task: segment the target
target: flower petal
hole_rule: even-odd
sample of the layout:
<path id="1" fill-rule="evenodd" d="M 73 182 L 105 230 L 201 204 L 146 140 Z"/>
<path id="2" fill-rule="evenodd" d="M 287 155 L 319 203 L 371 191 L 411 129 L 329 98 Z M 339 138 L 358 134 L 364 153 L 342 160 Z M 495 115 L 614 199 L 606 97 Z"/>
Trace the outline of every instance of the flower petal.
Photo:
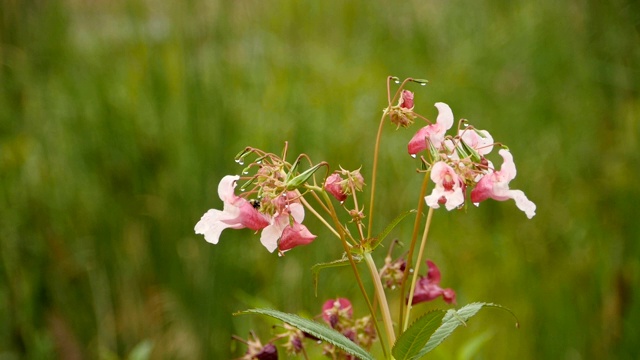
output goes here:
<path id="1" fill-rule="evenodd" d="M 236 197 L 234 194 L 234 190 L 236 186 L 236 182 L 240 177 L 236 175 L 228 175 L 223 177 L 218 186 L 218 194 L 221 200 L 226 203 L 234 201 Z"/>
<path id="2" fill-rule="evenodd" d="M 224 217 L 224 212 L 215 209 L 211 209 L 204 214 L 194 228 L 195 233 L 204 235 L 206 241 L 213 244 L 217 244 L 222 231 L 227 228 L 233 228 L 235 229 L 242 228 L 241 224 L 226 223 L 220 219 Z"/>
<path id="3" fill-rule="evenodd" d="M 442 102 L 435 103 L 435 106 L 439 112 L 436 122 L 438 124 L 442 127 L 441 131 L 444 136 L 445 131 L 452 127 L 454 120 L 453 114 L 451 108 L 447 104 Z"/>

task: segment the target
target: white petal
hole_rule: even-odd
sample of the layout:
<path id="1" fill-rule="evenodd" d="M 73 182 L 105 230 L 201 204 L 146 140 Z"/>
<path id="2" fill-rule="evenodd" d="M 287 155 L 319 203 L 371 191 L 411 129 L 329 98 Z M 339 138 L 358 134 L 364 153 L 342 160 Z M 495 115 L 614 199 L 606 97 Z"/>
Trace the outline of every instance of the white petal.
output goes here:
<path id="1" fill-rule="evenodd" d="M 232 225 L 222 222 L 220 219 L 221 215 L 224 213 L 215 209 L 211 209 L 206 213 L 202 216 L 201 220 L 197 223 L 194 229 L 196 234 L 201 234 L 205 236 L 205 240 L 210 243 L 214 244 L 218 243 L 221 232 L 226 228 L 232 228 L 236 225 Z"/>
<path id="2" fill-rule="evenodd" d="M 445 103 L 439 102 L 434 105 L 439 110 L 439 114 L 436 120 L 436 123 L 444 127 L 445 131 L 451 128 L 453 124 L 454 119 L 452 111 L 450 107 Z"/>
<path id="3" fill-rule="evenodd" d="M 269 252 L 273 252 L 277 247 L 277 243 L 282 234 L 282 230 L 278 228 L 275 223 L 274 223 L 262 229 L 260 240 L 262 244 Z"/>
<path id="4" fill-rule="evenodd" d="M 514 199 L 516 205 L 521 211 L 525 212 L 526 216 L 530 219 L 535 215 L 536 205 L 526 197 L 526 195 L 520 190 L 509 190 L 509 196 Z"/>
<path id="5" fill-rule="evenodd" d="M 305 214 L 304 207 L 302 204 L 298 203 L 293 203 L 289 205 L 289 209 L 292 217 L 293 217 L 296 222 L 300 223 L 304 220 Z"/>
<path id="6" fill-rule="evenodd" d="M 457 208 L 459 206 L 464 203 L 464 195 L 461 188 L 456 188 L 453 192 L 449 192 L 446 196 L 446 200 L 445 207 L 450 211 Z"/>
<path id="7" fill-rule="evenodd" d="M 234 176 L 228 175 L 223 177 L 220 182 L 218 186 L 218 194 L 221 200 L 226 203 L 232 201 L 234 197 L 234 190 L 236 186 L 236 182 L 240 177 L 236 175 Z"/>

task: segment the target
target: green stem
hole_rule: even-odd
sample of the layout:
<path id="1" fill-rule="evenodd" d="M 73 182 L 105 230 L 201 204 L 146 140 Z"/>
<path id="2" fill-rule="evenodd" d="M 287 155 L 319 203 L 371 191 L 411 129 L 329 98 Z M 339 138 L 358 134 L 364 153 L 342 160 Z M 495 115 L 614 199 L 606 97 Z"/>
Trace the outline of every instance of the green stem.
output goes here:
<path id="1" fill-rule="evenodd" d="M 392 100 L 390 97 L 390 81 L 393 77 L 389 76 L 387 78 L 387 88 L 388 106 L 383 113 L 380 122 L 376 137 L 376 141 L 374 151 L 374 156 L 372 173 L 371 190 L 369 209 L 369 218 L 367 234 L 367 238 L 371 237 L 372 228 L 374 212 L 375 189 L 376 183 L 376 178 L 381 137 L 384 122 L 385 118 L 388 114 L 393 102 L 397 100 L 400 95 L 402 90 L 407 83 L 413 80 L 411 77 L 404 80 L 397 90 Z"/>
<path id="2" fill-rule="evenodd" d="M 412 307 L 411 303 L 414 293 L 419 271 L 427 241 L 427 239 L 434 210 L 433 208 L 430 208 L 427 217 L 427 219 L 421 242 L 415 270 L 413 274 L 411 286 L 408 301 L 406 315 L 403 326 L 403 331 L 405 331 L 408 325 L 410 314 Z"/>
<path id="3" fill-rule="evenodd" d="M 372 277 L 375 289 L 376 298 L 380 304 L 380 308 L 389 346 L 392 347 L 395 342 L 395 335 L 388 304 L 378 272 L 377 268 L 371 255 L 369 252 L 365 252 L 364 257 L 365 261 L 367 264 Z"/>
<path id="4" fill-rule="evenodd" d="M 348 258 L 358 285 L 364 297 L 372 317 L 373 323 L 376 329 L 377 334 L 381 339 L 382 335 L 375 314 L 375 309 L 370 300 L 358 271 L 355 261 L 352 256 L 350 246 L 347 241 L 345 231 L 340 223 L 334 208 L 329 197 L 325 191 L 322 191 L 321 193 L 330 211 L 330 214 L 334 223 L 340 234 L 340 238 L 345 252 Z M 383 341 L 381 341 L 381 346 L 385 357 L 389 356 L 388 355 L 387 349 Z M 365 260 L 367 255 L 371 256 L 365 253 Z M 378 277 L 378 282 L 380 281 Z"/>
<path id="5" fill-rule="evenodd" d="M 372 171 L 371 192 L 369 206 L 369 219 L 367 233 L 367 238 L 371 238 L 372 224 L 373 224 L 374 210 L 375 191 L 377 174 L 378 161 L 381 137 L 384 121 L 389 111 L 385 111 L 382 116 L 380 122 L 376 138 L 376 141 L 374 151 L 373 167 Z"/>
<path id="6" fill-rule="evenodd" d="M 418 199 L 417 211 L 412 234 L 411 241 L 401 284 L 400 297 L 401 298 L 398 317 L 400 326 L 400 329 L 404 330 L 404 322 L 403 324 L 406 285 L 410 270 L 412 266 L 412 262 L 416 243 L 421 223 L 421 218 L 425 203 L 424 197 L 425 197 L 429 180 L 429 172 L 425 172 L 421 188 L 420 195 Z"/>

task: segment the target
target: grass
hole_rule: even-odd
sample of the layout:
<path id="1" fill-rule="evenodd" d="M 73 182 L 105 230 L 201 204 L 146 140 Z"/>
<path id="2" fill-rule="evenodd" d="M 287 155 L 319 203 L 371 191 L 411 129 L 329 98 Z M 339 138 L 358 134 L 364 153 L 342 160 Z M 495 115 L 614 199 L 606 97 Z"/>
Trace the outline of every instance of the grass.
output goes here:
<path id="1" fill-rule="evenodd" d="M 456 118 L 466 118 L 509 145 L 520 171 L 512 185 L 523 190 L 538 206 L 538 215 L 530 222 L 509 203 L 489 203 L 457 213 L 436 212 L 428 253 L 442 269 L 444 286 L 456 288 L 460 303 L 489 300 L 511 308 L 521 320 L 521 329 L 514 330 L 509 317 L 489 310 L 445 342 L 434 358 L 514 358 L 638 358 L 640 303 L 636 286 L 640 278 L 637 174 L 640 107 L 640 10 L 634 2 L 526 2 L 414 1 L 391 5 L 381 1 L 293 3 L 284 1 L 208 2 L 81 2 L 77 1 L 19 2 L 3 0 L 0 13 L 0 358 L 66 358 L 125 357 L 138 345 L 151 340 L 153 358 L 231 358 L 230 334 L 245 336 L 252 327 L 268 338 L 270 330 L 262 318 L 230 316 L 233 311 L 266 305 L 314 316 L 325 299 L 339 295 L 360 299 L 347 270 L 322 275 L 318 299 L 313 296 L 309 266 L 341 256 L 329 233 L 310 221 L 320 235 L 316 242 L 279 258 L 264 251 L 250 231 L 226 231 L 216 247 L 192 233 L 194 224 L 207 209 L 220 206 L 215 188 L 222 175 L 240 172 L 232 157 L 247 144 L 277 153 L 288 140 L 291 154 L 305 152 L 315 160 L 369 172 L 378 117 L 385 104 L 384 78 L 388 75 L 428 78 L 428 87 L 415 87 L 417 108 L 433 119 L 435 101 L 450 103 Z M 388 125 L 383 138 L 381 192 L 375 217 L 391 219 L 414 204 L 420 181 L 414 172 L 415 162 L 403 152 L 413 131 L 395 131 Z M 409 221 L 392 235 L 404 240 L 411 232 Z M 362 302 L 356 313 L 366 313 Z"/>

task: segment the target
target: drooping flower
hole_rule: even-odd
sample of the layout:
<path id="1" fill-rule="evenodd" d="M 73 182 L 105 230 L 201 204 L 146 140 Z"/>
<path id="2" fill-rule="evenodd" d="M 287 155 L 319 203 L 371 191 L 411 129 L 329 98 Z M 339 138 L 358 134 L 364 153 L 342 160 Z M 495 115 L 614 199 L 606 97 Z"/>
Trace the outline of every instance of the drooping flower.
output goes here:
<path id="1" fill-rule="evenodd" d="M 270 224 L 263 229 L 260 240 L 263 245 L 269 252 L 273 252 L 277 248 L 282 252 L 289 250 L 296 246 L 308 244 L 316 238 L 305 226 L 301 224 L 305 216 L 304 206 L 296 200 L 292 200 L 298 195 L 294 192 L 290 192 L 283 196 L 279 196 L 276 200 L 271 202 L 276 207 L 277 211 L 271 220 Z"/>
<path id="2" fill-rule="evenodd" d="M 278 249 L 282 252 L 287 251 L 297 246 L 304 245 L 311 243 L 317 236 L 312 234 L 305 225 L 295 222 L 293 224 L 284 228 L 282 235 L 278 244 Z"/>
<path id="3" fill-rule="evenodd" d="M 414 106 L 414 93 L 410 91 L 406 90 L 403 90 L 401 95 L 400 106 L 402 108 L 410 110 L 413 110 Z"/>
<path id="4" fill-rule="evenodd" d="M 439 113 L 435 123 L 426 126 L 420 129 L 413 137 L 408 144 L 408 151 L 410 155 L 414 155 L 428 148 L 429 146 L 429 142 L 436 148 L 440 148 L 444 139 L 446 131 L 452 127 L 454 118 L 451 108 L 447 104 L 440 102 L 434 104 Z"/>
<path id="5" fill-rule="evenodd" d="M 517 207 L 524 212 L 530 220 L 535 215 L 536 205 L 528 199 L 522 190 L 513 190 L 509 189 L 509 182 L 515 178 L 517 173 L 512 154 L 507 149 L 502 149 L 498 152 L 503 158 L 503 163 L 499 171 L 493 171 L 483 176 L 479 181 L 471 193 L 471 198 L 472 202 L 477 203 L 481 202 L 489 198 L 500 201 L 504 201 L 508 199 L 514 199 Z"/>
<path id="6" fill-rule="evenodd" d="M 353 171 L 349 171 L 341 168 L 341 170 L 330 175 L 325 181 L 324 187 L 326 191 L 336 198 L 339 201 L 343 201 L 351 194 L 353 188 L 357 191 L 362 191 L 364 185 L 364 179 L 359 169 Z"/>
<path id="7" fill-rule="evenodd" d="M 428 271 L 426 276 L 422 277 L 417 281 L 414 295 L 410 303 L 414 305 L 419 303 L 433 300 L 442 295 L 444 301 L 448 303 L 455 303 L 456 296 L 455 291 L 449 288 L 445 289 L 441 288 L 439 285 L 441 278 L 441 273 L 433 261 L 427 260 Z"/>
<path id="8" fill-rule="evenodd" d="M 337 200 L 342 202 L 347 199 L 347 194 L 344 188 L 343 184 L 343 180 L 339 173 L 332 173 L 326 180 L 324 186 L 326 191 L 336 198 Z"/>
<path id="9" fill-rule="evenodd" d="M 432 166 L 431 173 L 431 180 L 434 182 L 435 186 L 431 194 L 425 197 L 425 200 L 428 206 L 435 209 L 439 208 L 439 204 L 445 204 L 446 210 L 452 210 L 464 203 L 464 183 L 456 173 L 453 168 L 443 161 L 439 161 Z"/>
<path id="10" fill-rule="evenodd" d="M 196 234 L 203 234 L 207 242 L 214 244 L 218 243 L 221 232 L 227 228 L 237 229 L 248 228 L 254 230 L 259 230 L 267 227 L 270 223 L 268 217 L 258 211 L 249 201 L 234 194 L 234 190 L 239 176 L 233 176 L 229 175 L 224 177 L 220 182 L 218 188 L 218 194 L 223 203 L 223 210 L 211 209 L 205 213 L 196 225 L 194 229 Z"/>

